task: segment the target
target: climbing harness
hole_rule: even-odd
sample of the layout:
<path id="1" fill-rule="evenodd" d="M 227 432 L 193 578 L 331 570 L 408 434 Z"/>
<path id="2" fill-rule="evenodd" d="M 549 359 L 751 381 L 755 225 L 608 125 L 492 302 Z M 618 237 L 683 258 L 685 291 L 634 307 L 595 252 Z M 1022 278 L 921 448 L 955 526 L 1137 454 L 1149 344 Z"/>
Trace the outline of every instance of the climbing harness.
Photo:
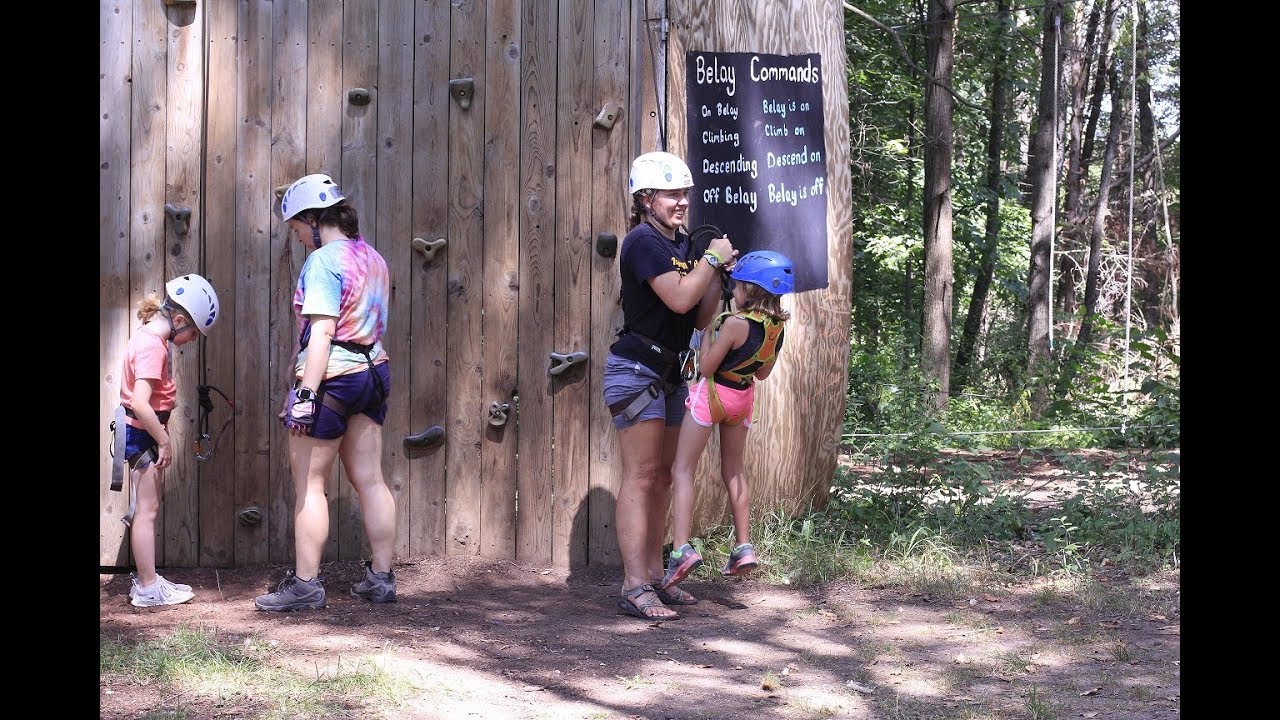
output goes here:
<path id="1" fill-rule="evenodd" d="M 377 373 L 372 354 L 375 344 L 365 345 L 341 340 L 331 339 L 330 344 L 364 356 L 378 391 L 379 404 L 386 401 L 388 394 L 381 378 Z M 348 417 L 348 409 L 345 403 L 333 397 L 321 388 L 316 388 L 316 401 L 343 417 Z M 300 351 L 306 348 L 309 343 L 311 324 L 309 320 L 304 326 L 299 336 L 299 343 Z M 301 381 L 295 382 L 295 390 Z"/>
<path id="2" fill-rule="evenodd" d="M 784 323 L 759 310 L 737 313 L 738 317 L 762 324 L 764 329 L 764 336 L 760 345 L 750 357 L 745 358 L 730 368 L 718 369 L 706 384 L 711 421 L 718 424 L 724 422 L 727 416 L 715 386 L 720 384 L 740 390 L 745 390 L 753 385 L 755 372 L 776 358 Z M 711 324 L 712 332 L 718 332 L 724 321 L 736 313 L 724 312 L 717 316 Z"/>
<path id="3" fill-rule="evenodd" d="M 659 356 L 663 371 L 647 386 L 635 394 L 612 403 L 608 407 L 611 415 L 622 413 L 625 419 L 630 422 L 655 399 L 672 391 L 676 386 L 676 382 L 666 379 L 675 372 L 681 380 L 688 380 L 693 376 L 688 374 L 694 366 L 692 362 L 694 352 L 691 348 L 678 353 L 667 348 L 660 343 L 634 330 L 625 330 L 627 334 L 633 335 Z"/>

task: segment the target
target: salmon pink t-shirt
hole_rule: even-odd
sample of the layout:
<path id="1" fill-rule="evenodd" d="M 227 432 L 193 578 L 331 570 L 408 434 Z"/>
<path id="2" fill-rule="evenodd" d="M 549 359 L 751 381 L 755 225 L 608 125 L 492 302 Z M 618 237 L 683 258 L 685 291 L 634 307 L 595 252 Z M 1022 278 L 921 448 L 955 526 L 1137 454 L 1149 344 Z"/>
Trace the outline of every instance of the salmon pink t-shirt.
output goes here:
<path id="1" fill-rule="evenodd" d="M 154 411 L 172 410 L 176 404 L 176 387 L 168 363 L 168 344 L 166 340 L 145 329 L 140 329 L 130 338 L 125 351 L 120 395 L 122 404 L 131 409 L 134 387 L 138 379 L 152 380 L 152 392 L 150 396 L 150 405 Z M 134 427 L 142 427 L 141 422 L 129 416 L 127 423 Z"/>

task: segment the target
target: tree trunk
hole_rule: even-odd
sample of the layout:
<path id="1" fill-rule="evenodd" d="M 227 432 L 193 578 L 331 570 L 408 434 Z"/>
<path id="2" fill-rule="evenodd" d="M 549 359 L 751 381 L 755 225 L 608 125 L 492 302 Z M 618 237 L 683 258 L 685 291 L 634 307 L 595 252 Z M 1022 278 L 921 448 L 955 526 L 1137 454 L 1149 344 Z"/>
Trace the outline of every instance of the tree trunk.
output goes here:
<path id="1" fill-rule="evenodd" d="M 1107 210 L 1110 193 L 1110 181 L 1118 148 L 1121 127 L 1125 121 L 1123 94 L 1118 79 L 1118 62 L 1113 64 L 1110 77 L 1111 110 L 1108 133 L 1102 161 L 1102 172 L 1098 199 L 1094 214 L 1090 237 L 1090 251 L 1087 269 L 1084 303 L 1084 315 L 1079 333 L 1069 360 L 1066 364 L 1057 388 L 1057 395 L 1060 399 L 1065 396 L 1086 353 L 1090 342 L 1099 295 L 1102 240 L 1105 235 Z"/>
<path id="2" fill-rule="evenodd" d="M 975 348 L 995 270 L 999 247 L 1000 225 L 999 211 L 1000 207 L 1001 161 L 1008 80 L 1005 73 L 1008 51 L 1008 33 L 1011 21 L 1011 0 L 999 0 L 999 21 L 993 44 L 993 61 L 987 154 L 986 185 L 988 192 L 982 263 L 974 282 L 973 291 L 956 356 L 953 388 L 956 392 L 968 385 Z"/>
<path id="3" fill-rule="evenodd" d="M 1090 100 L 1090 108 L 1085 129 L 1081 157 L 1080 174 L 1082 178 L 1087 178 L 1091 161 L 1104 91 L 1111 62 L 1110 58 L 1113 30 L 1115 23 L 1117 0 L 1107 0 L 1103 23 L 1103 36 L 1098 47 L 1098 55 L 1099 59 Z M 1070 217 L 1066 221 L 1073 222 L 1080 218 Z"/>
<path id="4" fill-rule="evenodd" d="M 1068 174 L 1065 191 L 1066 195 L 1063 210 L 1064 219 L 1073 218 L 1078 212 L 1079 202 L 1085 188 L 1085 178 L 1082 166 L 1082 136 L 1087 87 L 1095 50 L 1095 45 L 1102 6 L 1105 0 L 1096 0 L 1089 14 L 1085 39 L 1082 47 L 1076 47 L 1076 58 L 1073 62 L 1071 112 L 1068 135 Z"/>
<path id="5" fill-rule="evenodd" d="M 926 109 L 923 226 L 925 256 L 922 343 L 922 372 L 926 380 L 936 387 L 930 398 L 933 409 L 939 412 L 945 409 L 949 397 L 950 353 L 953 282 L 951 180 L 953 145 L 953 98 L 947 90 L 952 80 L 954 45 L 955 0 L 930 0 L 928 14 L 927 55 L 929 74 L 934 80 L 927 85 L 925 96 Z"/>
<path id="6" fill-rule="evenodd" d="M 1038 120 L 1029 167 L 1029 176 L 1032 186 L 1032 236 L 1028 285 L 1029 289 L 1027 334 L 1028 350 L 1028 375 L 1034 377 L 1046 372 L 1050 355 L 1049 338 L 1049 324 L 1052 319 L 1048 295 L 1051 279 L 1051 249 L 1054 227 L 1057 175 L 1054 161 L 1056 132 L 1054 127 L 1058 85 L 1057 62 L 1058 55 L 1057 30 L 1062 14 L 1062 0 L 1046 0 L 1044 8 L 1040 93 L 1038 103 Z M 1037 383 L 1031 407 L 1038 414 L 1049 402 L 1045 383 Z"/>

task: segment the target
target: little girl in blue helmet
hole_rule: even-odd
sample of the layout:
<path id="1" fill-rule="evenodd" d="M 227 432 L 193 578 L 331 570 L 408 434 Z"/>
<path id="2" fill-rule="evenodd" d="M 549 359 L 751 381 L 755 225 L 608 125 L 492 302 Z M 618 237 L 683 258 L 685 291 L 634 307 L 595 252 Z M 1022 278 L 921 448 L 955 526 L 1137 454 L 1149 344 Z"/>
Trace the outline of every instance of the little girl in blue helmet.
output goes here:
<path id="1" fill-rule="evenodd" d="M 702 349 L 698 367 L 703 376 L 692 388 L 686 401 L 687 413 L 681 427 L 672 473 L 673 487 L 673 551 L 670 555 L 660 589 L 668 591 L 704 562 L 689 542 L 694 496 L 693 480 L 696 466 L 714 427 L 720 426 L 721 470 L 732 512 L 736 542 L 722 573 L 727 576 L 745 574 L 758 567 L 758 558 L 749 539 L 749 491 L 744 473 L 743 457 L 754 404 L 755 382 L 767 378 L 772 371 L 783 343 L 785 322 L 791 317 L 780 305 L 780 296 L 794 289 L 794 267 L 786 256 L 774 251 L 753 251 L 739 258 L 732 270 L 734 311 L 719 314 L 709 326 L 709 345 Z"/>

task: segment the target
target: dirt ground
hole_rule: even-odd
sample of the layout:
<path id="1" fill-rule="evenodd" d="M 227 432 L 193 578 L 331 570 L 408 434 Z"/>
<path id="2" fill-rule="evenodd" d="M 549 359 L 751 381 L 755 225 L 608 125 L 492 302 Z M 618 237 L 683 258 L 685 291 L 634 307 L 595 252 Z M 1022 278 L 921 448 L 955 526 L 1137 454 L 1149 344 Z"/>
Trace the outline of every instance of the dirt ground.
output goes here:
<path id="1" fill-rule="evenodd" d="M 1180 717 L 1180 579 L 1177 572 L 1146 578 L 1103 577 L 1108 586 L 1140 600 L 1133 604 L 1097 602 L 1065 589 L 1059 593 L 1026 583 L 989 587 L 969 597 L 940 599 L 895 588 L 835 584 L 818 591 L 771 586 L 756 578 L 690 579 L 683 586 L 702 599 L 672 622 L 647 622 L 614 612 L 620 574 L 615 569 L 578 574 L 493 560 L 434 557 L 396 565 L 399 602 L 376 606 L 351 598 L 346 591 L 363 573 L 358 562 L 328 563 L 321 568 L 329 592 L 327 609 L 274 615 L 255 611 L 252 598 L 275 587 L 286 568 L 172 569 L 165 575 L 195 588 L 195 600 L 179 606 L 139 610 L 127 603 L 128 575 L 100 576 L 100 631 L 109 636 L 135 640 L 171 632 L 183 625 L 217 630 L 219 640 L 234 642 L 253 636 L 277 645 L 274 662 L 312 676 L 339 671 L 361 657 L 380 657 L 387 669 L 413 681 L 414 695 L 401 706 L 349 717 L 422 718 L 640 718 L 649 719 L 846 718 L 889 720 L 912 718 L 1082 718 L 1152 720 Z M 178 703 L 159 685 L 112 687 L 100 681 L 101 718 L 137 718 Z M 218 705 L 216 698 L 181 697 L 188 718 L 252 718 L 254 707 Z"/>

